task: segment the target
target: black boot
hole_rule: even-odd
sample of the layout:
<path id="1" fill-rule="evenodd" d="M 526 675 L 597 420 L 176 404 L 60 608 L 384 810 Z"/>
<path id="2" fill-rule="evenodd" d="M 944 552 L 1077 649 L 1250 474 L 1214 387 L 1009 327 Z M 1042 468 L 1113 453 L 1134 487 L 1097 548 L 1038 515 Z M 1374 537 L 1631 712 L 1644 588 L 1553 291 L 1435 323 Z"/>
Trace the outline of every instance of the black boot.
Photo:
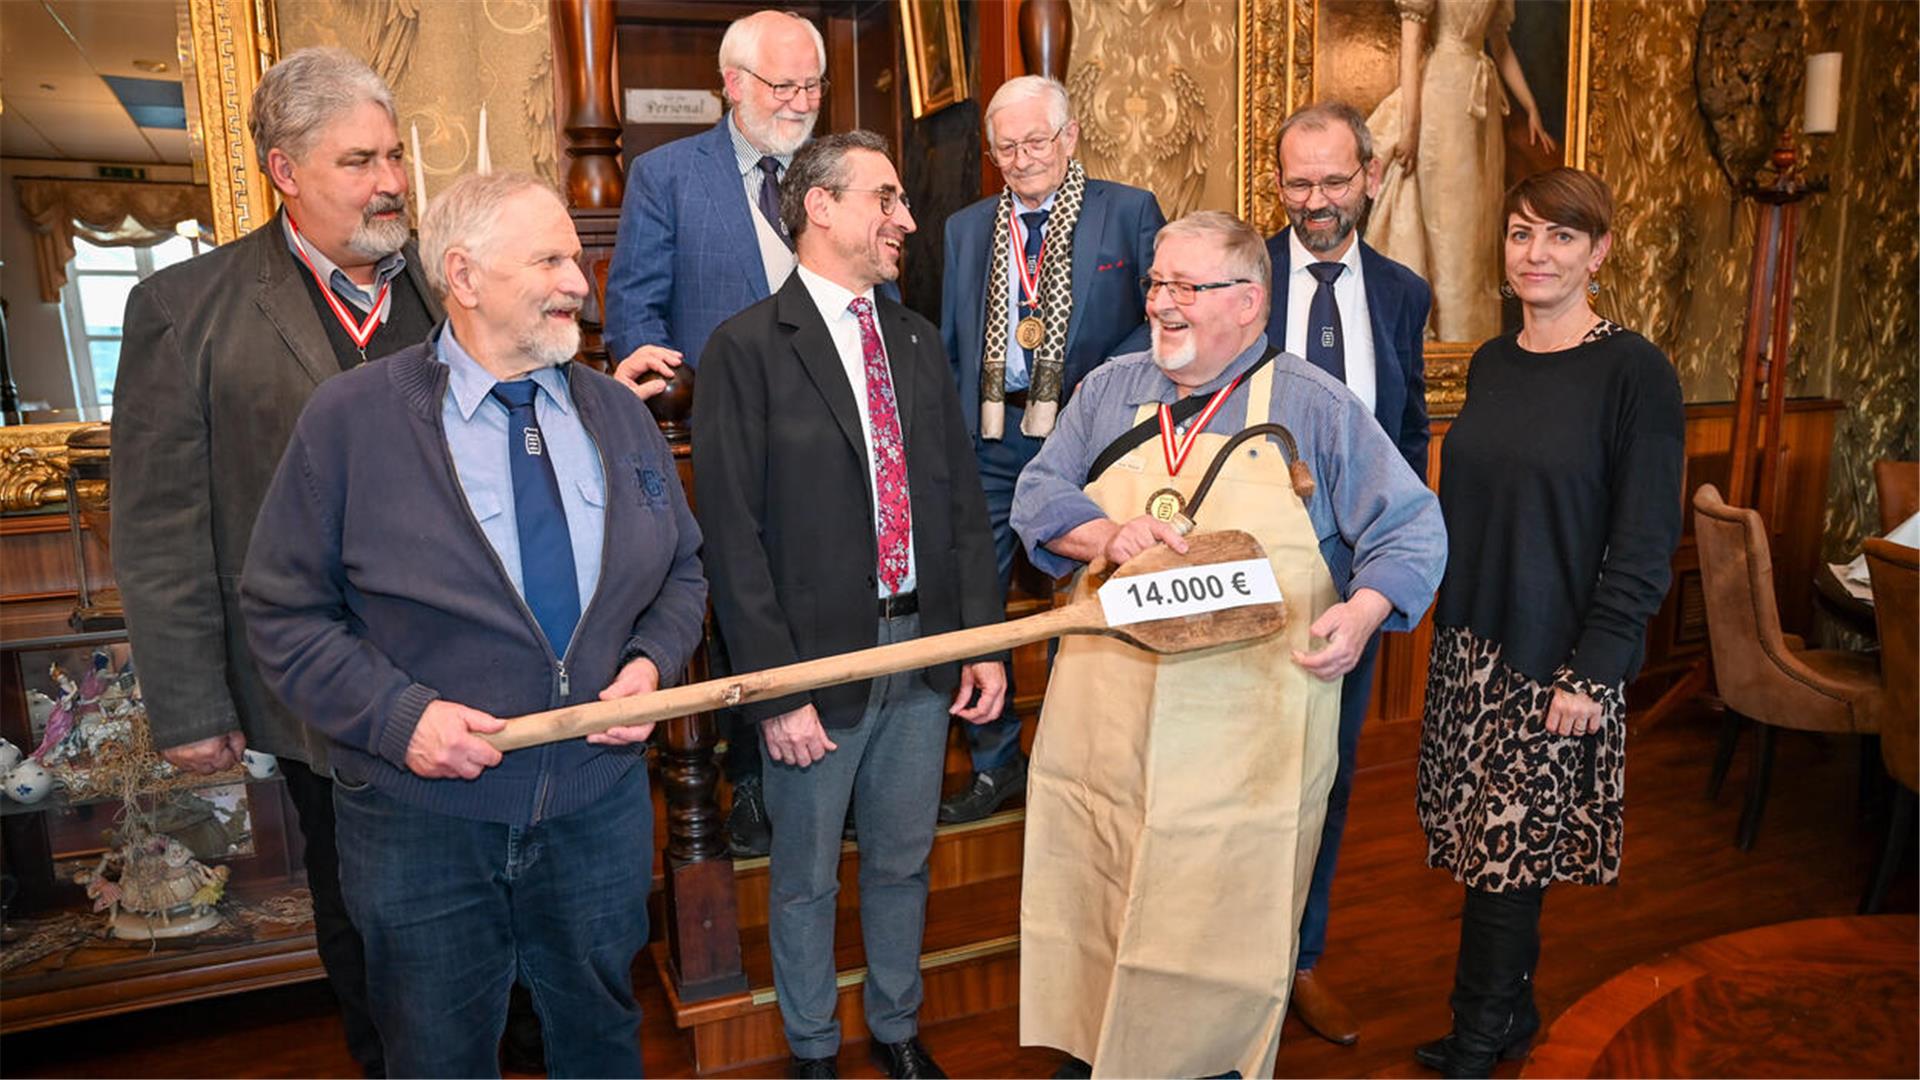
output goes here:
<path id="1" fill-rule="evenodd" d="M 1441 1070 L 1448 1077 L 1486 1077 L 1499 1060 L 1524 1059 L 1540 1021 L 1532 996 L 1531 972 L 1538 958 L 1538 921 L 1543 889 L 1496 893 L 1468 888 L 1462 916 L 1461 941 L 1451 1002 L 1454 1024 L 1451 1034 L 1417 1048 L 1414 1054 L 1421 1064 Z"/>

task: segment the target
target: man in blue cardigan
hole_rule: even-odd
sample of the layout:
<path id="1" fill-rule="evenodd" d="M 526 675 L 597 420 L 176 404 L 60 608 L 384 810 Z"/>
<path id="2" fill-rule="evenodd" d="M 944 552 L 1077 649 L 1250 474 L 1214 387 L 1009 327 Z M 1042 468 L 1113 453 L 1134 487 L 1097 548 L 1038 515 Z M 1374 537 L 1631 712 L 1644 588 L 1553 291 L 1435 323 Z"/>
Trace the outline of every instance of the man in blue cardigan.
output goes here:
<path id="1" fill-rule="evenodd" d="M 560 198 L 531 176 L 465 176 L 436 199 L 421 227 L 421 262 L 449 317 L 428 341 L 323 383 L 302 413 L 254 530 L 241 590 L 250 644 L 271 690 L 331 743 L 342 884 L 349 912 L 365 940 L 371 1010 L 391 1075 L 497 1075 L 495 1052 L 516 975 L 529 987 L 546 1036 L 547 1068 L 556 1075 L 641 1075 L 631 963 L 646 939 L 652 821 L 641 725 L 503 754 L 483 739 L 513 715 L 648 692 L 681 672 L 701 635 L 706 589 L 697 552 L 701 542 L 665 443 L 643 403 L 615 381 L 571 363 L 586 283 L 575 262 L 581 246 Z"/>
<path id="2" fill-rule="evenodd" d="M 1280 349 L 1309 361 L 1346 385 L 1380 424 L 1415 475 L 1425 480 L 1429 437 L 1425 396 L 1423 336 L 1431 305 L 1431 289 L 1410 269 L 1382 255 L 1361 240 L 1356 229 L 1380 183 L 1381 170 L 1364 117 L 1344 102 L 1326 102 L 1302 108 L 1282 123 L 1276 149 L 1277 178 L 1290 225 L 1266 242 L 1273 269 L 1273 289 L 1267 336 Z M 1358 739 L 1371 690 L 1378 645 L 1378 634 L 1370 638 L 1358 663 L 1344 678 L 1340 711 L 1339 758 L 1302 925 L 1298 968 L 1291 1006 L 1312 1031 L 1338 1044 L 1351 1044 L 1359 1037 L 1357 1019 L 1312 973 L 1325 946 L 1330 888 L 1346 819 Z"/>

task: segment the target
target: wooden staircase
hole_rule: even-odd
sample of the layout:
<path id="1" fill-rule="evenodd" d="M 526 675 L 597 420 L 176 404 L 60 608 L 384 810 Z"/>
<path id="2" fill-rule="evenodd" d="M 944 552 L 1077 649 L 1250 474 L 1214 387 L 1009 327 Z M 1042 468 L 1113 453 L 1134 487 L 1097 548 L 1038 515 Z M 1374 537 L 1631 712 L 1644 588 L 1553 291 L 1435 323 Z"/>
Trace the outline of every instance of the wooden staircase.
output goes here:
<path id="1" fill-rule="evenodd" d="M 929 861 L 929 894 L 921 960 L 925 992 L 919 1020 L 923 1026 L 1007 1007 L 1017 1002 L 1019 906 L 1025 811 L 1018 799 L 984 821 L 939 827 Z M 784 1059 L 788 1053 L 777 1003 L 768 938 L 768 858 L 732 861 L 733 906 L 746 987 L 695 1001 L 682 1001 L 671 945 L 663 938 L 649 946 L 654 974 L 665 987 L 675 1026 L 685 1034 L 694 1067 L 702 1074 Z M 862 999 L 866 970 L 859 923 L 858 840 L 843 843 L 835 943 L 840 1022 L 846 1043 L 867 1039 Z M 1041 643 L 1015 651 L 1016 709 L 1023 721 L 1023 744 L 1029 747 L 1044 691 L 1048 645 Z M 972 774 L 966 742 L 957 725 L 950 733 L 945 782 L 947 792 L 963 788 Z M 1041 611 L 1048 602 L 1019 594 L 1008 603 L 1008 619 Z M 657 814 L 663 835 L 655 850 L 664 850 L 667 813 Z"/>

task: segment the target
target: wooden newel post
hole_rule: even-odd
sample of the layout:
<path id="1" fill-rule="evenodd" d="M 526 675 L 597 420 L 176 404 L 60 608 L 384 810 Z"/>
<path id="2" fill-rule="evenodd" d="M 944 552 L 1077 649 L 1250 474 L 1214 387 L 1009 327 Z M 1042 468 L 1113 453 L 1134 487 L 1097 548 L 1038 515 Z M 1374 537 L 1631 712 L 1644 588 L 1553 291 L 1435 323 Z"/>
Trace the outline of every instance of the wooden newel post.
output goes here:
<path id="1" fill-rule="evenodd" d="M 618 209 L 623 193 L 623 177 L 619 160 L 621 127 L 615 100 L 613 65 L 615 38 L 614 0 L 553 0 L 553 16 L 560 30 L 560 55 L 556 56 L 556 71 L 566 82 L 568 105 L 564 125 L 570 159 L 565 185 L 571 206 L 582 209 Z"/>
<path id="2" fill-rule="evenodd" d="M 1018 16 L 1018 28 L 1022 59 L 1028 71 L 1064 82 L 1067 73 L 1073 34 L 1071 11 L 1068 0 L 1023 0 Z"/>
<path id="3" fill-rule="evenodd" d="M 737 921 L 733 867 L 723 839 L 723 820 L 714 795 L 719 773 L 713 758 L 717 740 L 712 717 L 703 714 L 669 720 L 658 739 L 660 783 L 667 808 L 668 844 L 664 854 L 666 934 L 675 994 L 681 1002 L 698 1001 L 746 990 Z M 581 265 L 590 282 L 590 299 L 582 313 L 583 343 L 581 359 L 607 371 L 621 358 L 609 356 L 602 339 L 606 274 L 614 246 L 624 187 L 614 69 L 616 28 L 614 0 L 551 0 L 551 16 L 555 24 L 556 74 L 565 90 L 564 128 L 567 167 L 564 187 L 583 246 Z M 660 416 L 663 429 L 676 438 L 682 483 L 687 486 L 684 414 L 691 394 L 678 394 L 679 415 Z M 690 679 L 706 677 L 704 649 L 690 664 Z"/>

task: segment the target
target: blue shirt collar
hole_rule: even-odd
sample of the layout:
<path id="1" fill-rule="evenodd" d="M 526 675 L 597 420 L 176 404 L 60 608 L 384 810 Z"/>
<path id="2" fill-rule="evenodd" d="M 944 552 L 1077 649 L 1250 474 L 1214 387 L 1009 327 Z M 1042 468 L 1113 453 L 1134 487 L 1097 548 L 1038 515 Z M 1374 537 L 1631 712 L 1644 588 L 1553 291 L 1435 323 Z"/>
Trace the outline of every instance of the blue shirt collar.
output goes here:
<path id="1" fill-rule="evenodd" d="M 452 395 L 463 420 L 470 420 L 482 402 L 488 399 L 492 388 L 498 380 L 478 363 L 457 340 L 450 322 L 443 322 L 435 332 L 435 358 L 449 367 L 449 391 Z M 559 366 L 552 366 L 535 371 L 529 376 L 544 392 L 549 401 L 569 416 L 573 411 L 565 370 Z"/>

